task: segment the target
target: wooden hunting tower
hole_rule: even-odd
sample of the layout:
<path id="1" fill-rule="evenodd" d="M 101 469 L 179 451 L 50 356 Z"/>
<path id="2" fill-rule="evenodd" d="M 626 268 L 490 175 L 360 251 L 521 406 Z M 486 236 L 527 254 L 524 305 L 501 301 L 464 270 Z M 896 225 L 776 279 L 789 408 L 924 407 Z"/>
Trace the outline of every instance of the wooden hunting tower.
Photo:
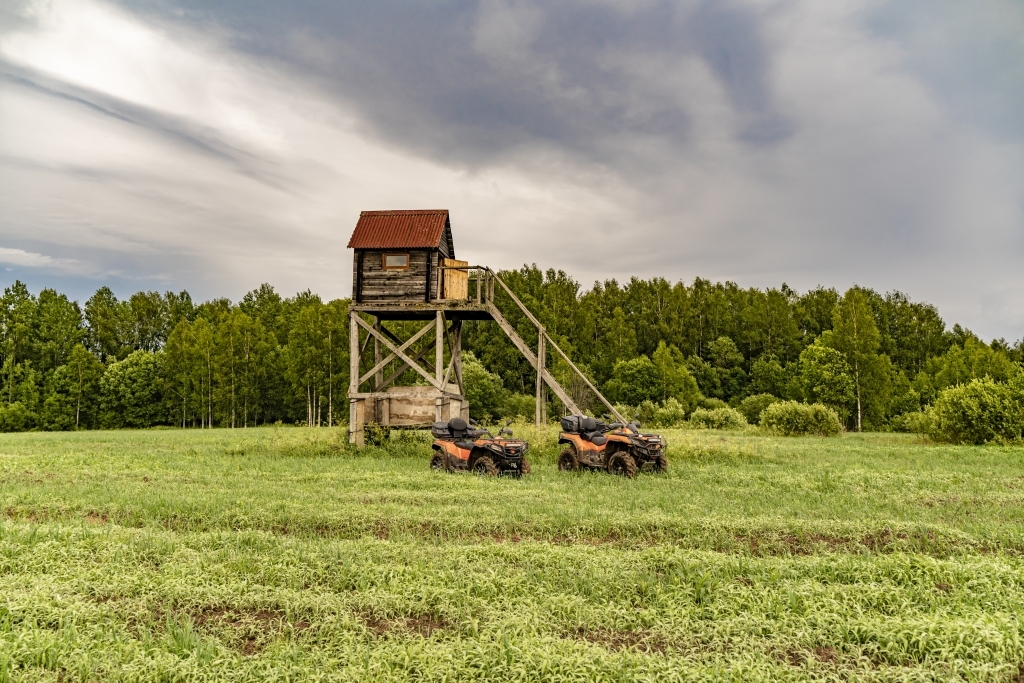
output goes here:
<path id="1" fill-rule="evenodd" d="M 546 422 L 546 395 L 549 387 L 570 413 L 579 414 L 580 410 L 547 369 L 546 350 L 549 344 L 620 421 L 622 417 L 547 335 L 546 330 L 491 269 L 456 260 L 448 210 L 417 210 L 409 211 L 363 211 L 347 246 L 354 250 L 352 304 L 350 308 L 350 337 L 349 438 L 361 446 L 366 422 L 397 427 L 428 427 L 434 422 L 460 417 L 468 420 L 470 407 L 463 394 L 461 346 L 463 320 L 494 320 L 537 371 L 536 422 Z M 523 340 L 495 305 L 495 283 L 538 329 L 536 351 Z M 410 368 L 426 383 L 412 386 L 393 386 Z M 389 330 L 386 321 L 427 321 L 418 331 L 404 324 Z M 372 364 L 365 353 L 372 338 L 373 344 Z"/>

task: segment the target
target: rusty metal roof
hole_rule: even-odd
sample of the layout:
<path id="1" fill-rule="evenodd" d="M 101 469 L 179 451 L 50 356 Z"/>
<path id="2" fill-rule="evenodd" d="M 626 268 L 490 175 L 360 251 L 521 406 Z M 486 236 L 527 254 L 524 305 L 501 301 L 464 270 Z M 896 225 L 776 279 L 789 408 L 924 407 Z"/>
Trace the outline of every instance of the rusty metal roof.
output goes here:
<path id="1" fill-rule="evenodd" d="M 396 210 L 392 211 L 363 211 L 348 244 L 348 248 L 361 249 L 407 249 L 411 248 L 432 249 L 438 248 L 444 238 L 449 219 L 448 210 Z"/>

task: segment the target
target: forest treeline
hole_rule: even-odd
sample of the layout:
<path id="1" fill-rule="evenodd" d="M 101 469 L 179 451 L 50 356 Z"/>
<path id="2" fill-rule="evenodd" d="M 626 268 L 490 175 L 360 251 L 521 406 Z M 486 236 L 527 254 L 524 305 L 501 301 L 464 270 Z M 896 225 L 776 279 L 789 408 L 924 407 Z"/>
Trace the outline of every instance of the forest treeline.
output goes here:
<path id="1" fill-rule="evenodd" d="M 597 283 L 588 290 L 563 272 L 526 267 L 499 273 L 559 344 L 612 400 L 628 406 L 668 407 L 685 413 L 717 401 L 735 405 L 756 394 L 824 404 L 836 409 L 849 428 L 884 429 L 898 426 L 901 416 L 921 411 L 945 388 L 987 377 L 1000 383 L 1016 373 L 1024 355 L 1024 343 L 985 342 L 958 324 L 949 329 L 933 305 L 911 301 L 904 295 L 854 287 L 843 293 L 821 287 L 801 294 L 785 286 L 763 290 L 697 279 L 688 285 L 660 279 Z M 33 295 L 22 282 L 6 287 L 0 305 L 1 362 L 0 431 L 170 426 L 189 427 L 241 427 L 278 422 L 328 426 L 347 419 L 348 353 L 348 300 L 325 301 L 309 291 L 284 298 L 266 283 L 233 303 L 224 298 L 195 304 L 187 292 L 139 292 L 122 301 L 104 286 L 82 305 L 51 288 Z M 532 415 L 535 373 L 495 324 L 467 323 L 465 334 L 467 392 L 475 415 Z M 601 412 L 596 400 L 556 357 L 551 367 L 580 405 Z M 499 295 L 499 305 L 526 340 L 537 338 L 531 323 Z M 400 382 L 416 383 L 411 371 Z"/>
<path id="2" fill-rule="evenodd" d="M 956 323 L 950 329 L 933 305 L 913 301 L 899 291 L 882 294 L 857 285 L 843 293 L 821 287 L 800 294 L 785 285 L 764 290 L 696 278 L 691 284 L 633 278 L 628 283 L 604 282 L 585 290 L 564 272 L 526 267 L 500 274 L 555 339 L 612 400 L 630 406 L 663 404 L 670 399 L 688 413 L 701 404 L 723 402 L 736 406 L 752 395 L 772 395 L 783 399 L 825 404 L 835 409 L 851 429 L 884 429 L 898 426 L 900 416 L 915 413 L 933 403 L 943 389 L 986 377 L 1002 383 L 1015 373 L 1024 359 L 1024 339 L 1011 345 L 1001 338 L 987 343 Z M 488 371 L 495 374 L 506 392 L 531 394 L 534 377 L 531 369 L 495 325 L 477 324 L 471 330 L 466 345 Z M 599 404 L 556 362 L 555 375 L 566 380 L 577 401 L 599 412 Z M 524 338 L 536 336 L 531 326 L 513 305 L 501 305 Z M 491 390 L 494 408 L 500 413 L 500 392 Z"/>

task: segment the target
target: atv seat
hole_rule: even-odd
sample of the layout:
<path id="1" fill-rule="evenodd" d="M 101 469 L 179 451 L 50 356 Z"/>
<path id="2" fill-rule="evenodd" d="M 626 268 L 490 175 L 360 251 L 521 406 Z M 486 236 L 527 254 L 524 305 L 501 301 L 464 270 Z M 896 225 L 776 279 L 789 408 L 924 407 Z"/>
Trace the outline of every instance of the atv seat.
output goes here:
<path id="1" fill-rule="evenodd" d="M 583 417 L 580 421 L 580 434 L 583 439 L 591 442 L 597 445 L 603 445 L 607 440 L 603 434 L 604 426 L 603 422 L 591 417 Z"/>
<path id="2" fill-rule="evenodd" d="M 448 423 L 448 429 L 453 439 L 457 441 L 465 440 L 470 430 L 467 422 L 461 418 L 453 418 Z"/>

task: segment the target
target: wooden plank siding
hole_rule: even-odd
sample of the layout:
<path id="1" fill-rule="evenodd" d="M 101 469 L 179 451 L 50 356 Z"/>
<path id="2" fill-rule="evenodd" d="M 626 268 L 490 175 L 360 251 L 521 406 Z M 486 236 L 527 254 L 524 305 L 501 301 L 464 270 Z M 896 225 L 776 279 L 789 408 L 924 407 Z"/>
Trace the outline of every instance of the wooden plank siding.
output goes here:
<path id="1" fill-rule="evenodd" d="M 457 270 L 453 268 L 469 266 L 468 262 L 447 258 L 442 260 L 442 264 L 447 268 L 443 272 L 443 277 L 442 298 L 446 300 L 468 300 L 468 270 Z"/>
<path id="2" fill-rule="evenodd" d="M 437 250 L 392 250 L 396 253 L 409 253 L 409 268 L 402 270 L 383 270 L 382 251 L 370 250 L 357 250 L 355 256 L 353 289 L 354 297 L 357 303 L 416 303 L 437 299 L 439 254 Z"/>

